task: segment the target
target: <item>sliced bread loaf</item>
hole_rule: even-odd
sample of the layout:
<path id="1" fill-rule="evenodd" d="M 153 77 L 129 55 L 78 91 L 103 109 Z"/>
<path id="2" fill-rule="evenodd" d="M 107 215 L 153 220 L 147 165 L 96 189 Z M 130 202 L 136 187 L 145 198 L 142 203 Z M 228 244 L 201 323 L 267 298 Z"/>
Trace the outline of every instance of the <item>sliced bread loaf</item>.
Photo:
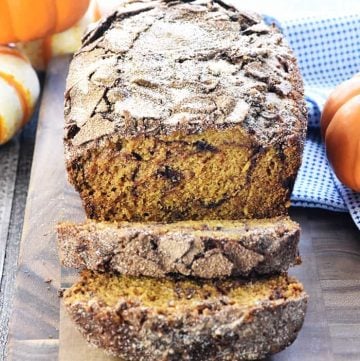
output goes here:
<path id="1" fill-rule="evenodd" d="M 65 267 L 86 268 L 97 271 L 113 270 L 123 274 L 137 276 L 142 275 L 156 277 L 163 277 L 171 273 L 204 278 L 221 278 L 229 276 L 246 276 L 252 273 L 266 274 L 288 270 L 289 266 L 301 261 L 298 255 L 299 225 L 286 217 L 278 217 L 273 219 L 225 221 L 186 221 L 169 224 L 151 223 L 112 223 L 89 221 L 82 224 L 62 223 L 57 226 L 60 259 Z"/>
<path id="2" fill-rule="evenodd" d="M 212 281 L 158 279 L 142 277 L 139 278 L 83 271 L 81 280 L 64 293 L 64 304 L 75 324 L 91 344 L 102 348 L 126 361 L 165 361 L 186 360 L 191 361 L 210 360 L 256 360 L 280 351 L 293 342 L 303 323 L 307 301 L 302 285 L 295 280 L 284 275 L 246 283 L 240 280 Z"/>

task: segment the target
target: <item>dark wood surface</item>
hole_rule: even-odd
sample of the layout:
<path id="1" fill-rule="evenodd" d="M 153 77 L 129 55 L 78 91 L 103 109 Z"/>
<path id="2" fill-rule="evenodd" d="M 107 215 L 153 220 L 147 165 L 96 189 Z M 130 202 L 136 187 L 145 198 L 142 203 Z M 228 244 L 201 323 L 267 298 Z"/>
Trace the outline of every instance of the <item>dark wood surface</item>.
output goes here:
<path id="1" fill-rule="evenodd" d="M 0 249 L 0 275 L 2 269 L 0 304 L 1 309 L 0 326 L 0 351 L 2 360 L 7 339 L 8 360 L 17 361 L 40 360 L 82 361 L 111 360 L 100 351 L 94 351 L 87 346 L 68 321 L 65 314 L 60 309 L 60 300 L 57 295 L 58 287 L 68 287 L 74 280 L 74 272 L 60 268 L 56 252 L 54 225 L 62 219 L 81 220 L 84 216 L 79 199 L 66 180 L 63 159 L 62 137 L 63 91 L 68 59 L 56 59 L 50 67 L 42 101 L 21 241 L 19 259 L 17 255 L 27 186 L 26 178 L 29 171 L 32 151 L 31 140 L 26 143 L 26 151 L 19 139 L 0 149 L 0 160 L 4 159 L 0 176 L 2 211 L 0 229 L 1 244 L 5 246 Z M 285 351 L 271 358 L 272 361 L 305 361 L 360 360 L 360 234 L 347 214 L 335 213 L 312 209 L 292 209 L 290 215 L 302 225 L 301 250 L 304 263 L 290 272 L 300 278 L 310 296 L 308 312 L 304 326 L 297 341 Z M 11 310 L 10 330 L 8 333 L 8 316 Z"/>
<path id="2" fill-rule="evenodd" d="M 31 120 L 24 128 L 20 134 L 15 137 L 8 143 L 0 147 L 0 361 L 5 359 L 9 319 L 12 308 L 12 304 L 14 287 L 14 282 L 16 273 L 21 234 L 23 223 L 26 200 L 28 189 L 30 172 L 32 161 L 39 106 L 38 106 Z M 41 84 L 43 84 L 44 74 L 39 74 Z"/>

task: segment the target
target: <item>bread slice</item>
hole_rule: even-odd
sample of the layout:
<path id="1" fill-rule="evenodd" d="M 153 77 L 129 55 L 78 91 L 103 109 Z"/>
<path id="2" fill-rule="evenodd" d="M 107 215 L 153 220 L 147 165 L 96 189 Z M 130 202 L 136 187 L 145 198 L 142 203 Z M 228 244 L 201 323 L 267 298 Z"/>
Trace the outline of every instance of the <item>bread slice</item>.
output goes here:
<path id="1" fill-rule="evenodd" d="M 76 326 L 91 344 L 102 348 L 125 361 L 175 361 L 186 360 L 191 361 L 210 360 L 256 360 L 284 349 L 294 341 L 303 323 L 307 301 L 302 285 L 292 278 L 282 275 L 252 282 L 245 282 L 241 280 L 211 281 L 141 278 L 83 271 L 81 280 L 64 293 L 64 304 Z"/>
<path id="2" fill-rule="evenodd" d="M 171 273 L 204 278 L 222 278 L 230 276 L 246 276 L 252 273 L 268 274 L 287 270 L 291 264 L 298 263 L 300 259 L 298 255 L 299 225 L 286 217 L 278 217 L 273 219 L 226 221 L 186 221 L 169 224 L 149 223 L 99 223 L 92 220 L 82 224 L 62 223 L 57 226 L 59 251 L 61 262 L 65 267 L 85 268 L 97 271 L 112 270 L 124 274 L 136 276 L 142 275 L 156 277 L 163 277 Z"/>

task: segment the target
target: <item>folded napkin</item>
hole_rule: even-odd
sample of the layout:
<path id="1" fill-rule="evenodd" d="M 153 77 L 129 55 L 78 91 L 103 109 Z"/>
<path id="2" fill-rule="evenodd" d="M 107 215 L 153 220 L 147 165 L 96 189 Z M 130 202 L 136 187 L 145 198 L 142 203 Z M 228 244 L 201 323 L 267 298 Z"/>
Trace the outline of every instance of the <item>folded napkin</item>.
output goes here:
<path id="1" fill-rule="evenodd" d="M 341 82 L 351 77 L 360 70 L 360 15 L 347 16 L 330 18 L 316 17 L 282 21 L 280 23 L 275 19 L 265 15 L 265 20 L 269 23 L 275 22 L 280 28 L 290 44 L 296 55 L 304 81 L 306 99 L 309 113 L 308 122 L 308 133 L 303 156 L 303 162 L 298 175 L 291 198 L 293 206 L 322 208 L 334 211 L 349 212 L 360 230 L 360 193 L 354 192 L 342 184 L 337 178 L 329 165 L 326 157 L 325 150 L 320 134 L 320 120 L 321 110 L 331 90 Z"/>

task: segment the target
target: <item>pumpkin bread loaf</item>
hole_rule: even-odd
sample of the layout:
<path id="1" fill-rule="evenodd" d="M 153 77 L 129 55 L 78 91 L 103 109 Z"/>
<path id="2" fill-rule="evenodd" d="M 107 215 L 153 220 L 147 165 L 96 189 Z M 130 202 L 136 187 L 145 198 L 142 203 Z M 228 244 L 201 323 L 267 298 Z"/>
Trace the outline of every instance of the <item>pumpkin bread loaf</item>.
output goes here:
<path id="1" fill-rule="evenodd" d="M 76 326 L 89 342 L 127 361 L 223 361 L 257 360 L 280 351 L 293 342 L 303 323 L 307 301 L 302 285 L 282 272 L 300 260 L 298 254 L 299 226 L 286 216 L 291 191 L 300 163 L 306 129 L 306 109 L 303 97 L 303 86 L 294 55 L 277 29 L 264 23 L 260 16 L 246 11 L 241 11 L 221 0 L 129 1 L 87 33 L 70 66 L 65 95 L 65 156 L 69 179 L 81 196 L 89 221 L 83 224 L 61 223 L 57 229 L 60 258 L 64 266 L 83 268 L 80 281 L 64 292 L 64 304 Z"/>
<path id="2" fill-rule="evenodd" d="M 132 3 L 116 11 L 84 36 L 81 49 L 74 56 L 70 68 L 65 96 L 65 148 L 67 168 L 70 180 L 80 194 L 88 217 L 105 221 L 154 221 L 167 222 L 181 220 L 263 218 L 285 214 L 296 173 L 300 165 L 306 126 L 306 111 L 303 95 L 303 86 L 294 55 L 281 34 L 275 27 L 266 25 L 258 15 L 236 9 L 220 0 L 208 1 L 150 1 Z"/>
<path id="3" fill-rule="evenodd" d="M 124 360 L 133 361 L 171 361 L 186 360 L 190 361 L 217 360 L 231 361 L 246 360 L 256 360 L 280 351 L 293 342 L 303 322 L 306 308 L 307 298 L 301 285 L 296 280 L 282 275 L 268 279 L 245 283 L 241 280 L 211 281 L 140 278 L 107 274 L 97 274 L 90 271 L 84 271 L 81 280 L 64 293 L 64 305 L 80 331 L 93 345 L 103 348 Z"/>
<path id="4" fill-rule="evenodd" d="M 102 223 L 91 221 L 81 224 L 75 224 L 67 222 L 58 225 L 57 230 L 59 253 L 62 264 L 67 267 L 82 268 L 98 271 L 116 271 L 125 275 L 159 277 L 174 274 L 204 278 L 222 278 L 232 276 L 247 276 L 251 274 L 268 274 L 285 271 L 291 266 L 300 262 L 298 253 L 299 225 L 285 216 L 266 220 L 220 221 L 185 221 L 169 224 L 147 223 Z"/>

